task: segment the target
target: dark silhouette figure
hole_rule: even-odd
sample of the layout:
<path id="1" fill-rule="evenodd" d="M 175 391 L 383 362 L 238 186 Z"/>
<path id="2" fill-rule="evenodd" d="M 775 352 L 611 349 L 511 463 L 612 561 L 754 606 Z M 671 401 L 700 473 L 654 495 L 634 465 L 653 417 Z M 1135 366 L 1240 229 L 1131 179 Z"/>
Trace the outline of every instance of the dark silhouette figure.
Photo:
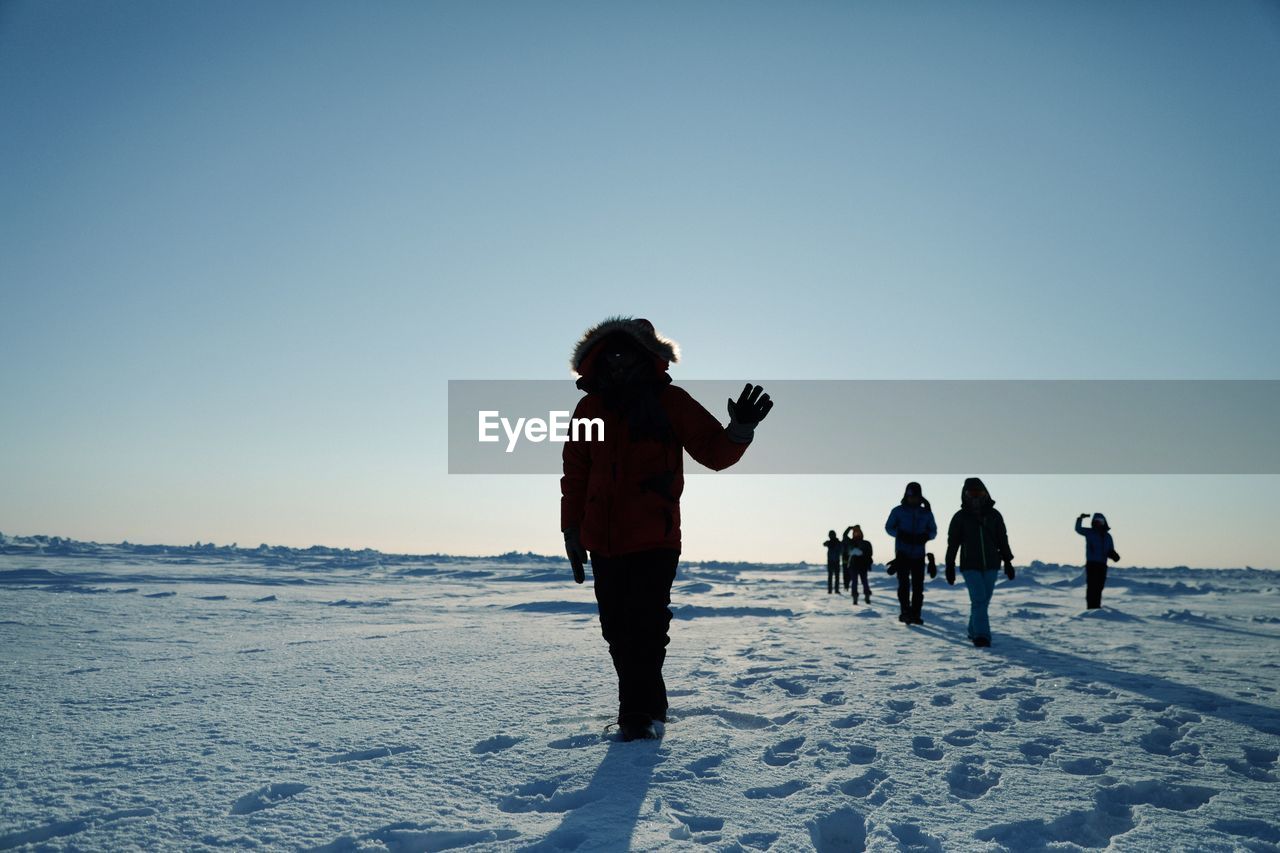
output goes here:
<path id="1" fill-rule="evenodd" d="M 846 529 L 846 549 L 848 570 L 845 576 L 845 590 L 850 589 L 850 578 L 852 582 L 852 596 L 854 604 L 858 603 L 858 585 L 860 580 L 866 602 L 869 603 L 871 592 L 868 575 L 873 562 L 873 547 L 870 541 L 866 540 L 859 524 Z"/>
<path id="2" fill-rule="evenodd" d="M 1002 561 L 1006 576 L 1012 581 L 1015 575 L 1006 527 L 1001 513 L 993 507 L 995 503 L 981 479 L 972 477 L 965 480 L 962 492 L 961 509 L 954 514 L 948 529 L 948 546 L 946 554 L 946 579 L 949 584 L 955 584 L 956 556 L 959 551 L 960 563 L 971 605 L 967 633 L 975 646 L 986 647 L 992 645 L 988 609 L 998 577 L 998 570 Z"/>
<path id="3" fill-rule="evenodd" d="M 843 530 L 841 541 L 841 575 L 843 582 L 843 587 L 845 591 L 849 591 L 850 581 L 849 565 L 851 553 L 853 524 Z"/>
<path id="4" fill-rule="evenodd" d="M 920 484 L 914 481 L 907 484 L 900 504 L 891 511 L 885 526 L 886 533 L 895 538 L 895 556 L 889 567 L 889 573 L 897 576 L 900 608 L 899 621 L 909 624 L 923 624 L 922 613 L 926 544 L 937 536 L 937 526 L 928 501 L 924 498 Z"/>
<path id="5" fill-rule="evenodd" d="M 1100 513 L 1093 514 L 1090 528 L 1085 528 L 1081 523 L 1089 514 L 1084 512 L 1078 516 L 1075 525 L 1075 531 L 1086 538 L 1086 601 L 1087 609 L 1097 609 L 1101 607 L 1101 599 L 1107 576 L 1107 559 L 1119 562 L 1120 556 L 1115 550 L 1109 526 L 1104 515 Z"/>
<path id="6" fill-rule="evenodd" d="M 834 530 L 830 530 L 828 538 L 823 544 L 827 550 L 827 593 L 839 592 L 841 582 L 840 578 L 843 543 L 837 536 Z"/>
<path id="7" fill-rule="evenodd" d="M 604 425 L 604 436 L 571 436 L 564 446 L 561 485 L 561 527 L 576 582 L 585 581 L 584 562 L 590 559 L 601 626 L 618 678 L 618 723 L 623 740 L 659 736 L 656 723 L 666 721 L 668 701 L 662 670 L 669 641 L 670 595 L 681 548 L 679 502 L 684 484 L 682 463 L 684 450 L 708 469 L 721 470 L 740 460 L 758 425 L 774 405 L 760 387 L 747 383 L 737 401 L 728 400 L 729 425 L 725 427 L 684 390 L 672 384 L 667 368 L 679 358 L 675 343 L 660 336 L 648 320 L 613 317 L 588 330 L 576 345 L 570 362 L 584 395 L 573 412 L 573 418 L 600 418 Z"/>

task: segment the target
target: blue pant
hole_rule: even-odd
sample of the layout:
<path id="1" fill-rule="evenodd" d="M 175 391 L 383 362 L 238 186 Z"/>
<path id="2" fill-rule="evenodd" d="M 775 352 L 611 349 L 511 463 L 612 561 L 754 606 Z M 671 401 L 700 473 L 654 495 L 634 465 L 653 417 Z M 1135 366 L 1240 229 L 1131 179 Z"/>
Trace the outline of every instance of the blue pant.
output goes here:
<path id="1" fill-rule="evenodd" d="M 971 608 L 968 626 L 968 634 L 971 639 L 978 637 L 990 638 L 991 634 L 988 616 L 988 609 L 998 577 L 998 570 L 966 570 L 962 572 L 971 602 Z"/>

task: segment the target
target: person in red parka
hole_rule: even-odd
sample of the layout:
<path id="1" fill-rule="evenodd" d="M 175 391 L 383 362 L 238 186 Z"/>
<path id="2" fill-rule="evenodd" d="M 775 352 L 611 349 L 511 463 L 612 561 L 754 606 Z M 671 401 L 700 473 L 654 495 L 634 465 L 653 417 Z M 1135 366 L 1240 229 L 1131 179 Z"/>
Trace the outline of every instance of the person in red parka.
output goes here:
<path id="1" fill-rule="evenodd" d="M 667 368 L 679 358 L 675 343 L 660 336 L 648 320 L 615 316 L 587 330 L 575 348 L 570 362 L 584 396 L 577 405 L 572 418 L 600 418 L 604 425 L 603 436 L 571 436 L 564 446 L 561 485 L 561 528 L 576 582 L 585 581 L 584 563 L 590 559 L 601 626 L 618 678 L 619 711 L 617 720 L 623 740 L 658 736 L 657 723 L 665 722 L 668 703 L 662 672 L 668 641 L 670 592 L 681 548 L 680 499 L 684 487 L 683 451 L 713 471 L 726 468 L 741 459 L 757 425 L 774 405 L 762 388 L 748 383 L 737 401 L 729 400 L 730 425 L 725 426 L 681 388 L 672 384 Z"/>

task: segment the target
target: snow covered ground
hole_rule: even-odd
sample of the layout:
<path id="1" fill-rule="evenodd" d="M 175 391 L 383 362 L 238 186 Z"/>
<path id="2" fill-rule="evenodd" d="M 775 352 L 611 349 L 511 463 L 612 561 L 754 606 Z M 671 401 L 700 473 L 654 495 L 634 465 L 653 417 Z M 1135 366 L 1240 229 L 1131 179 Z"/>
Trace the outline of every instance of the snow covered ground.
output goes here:
<path id="1" fill-rule="evenodd" d="M 597 627 L 590 584 L 574 586 L 564 562 L 528 556 L 485 559 L 394 557 L 368 552 L 102 546 L 9 540 L 0 553 L 0 849 L 310 848 L 360 850 L 659 848 L 877 850 L 1280 850 L 1280 573 L 1250 570 L 1114 569 L 1102 611 L 1084 612 L 1080 570 L 1037 565 L 996 589 L 993 648 L 976 650 L 964 639 L 965 592 L 938 579 L 926 585 L 925 627 L 900 626 L 888 576 L 876 574 L 871 607 L 826 594 L 824 566 L 682 565 L 674 593 L 673 639 L 667 666 L 673 717 L 661 742 L 620 743 L 600 736 L 614 712 L 613 674 Z"/>

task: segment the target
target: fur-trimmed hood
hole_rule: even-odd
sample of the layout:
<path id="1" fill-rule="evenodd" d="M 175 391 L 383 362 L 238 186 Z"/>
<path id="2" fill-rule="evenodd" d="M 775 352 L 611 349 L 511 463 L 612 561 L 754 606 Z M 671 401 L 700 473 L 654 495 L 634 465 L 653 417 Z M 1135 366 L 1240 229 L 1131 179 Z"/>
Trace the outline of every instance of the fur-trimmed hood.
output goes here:
<path id="1" fill-rule="evenodd" d="M 620 333 L 628 335 L 643 349 L 654 357 L 660 369 L 665 371 L 669 365 L 679 360 L 679 348 L 675 342 L 658 334 L 648 319 L 615 316 L 608 318 L 587 330 L 574 347 L 570 362 L 571 369 L 575 375 L 583 375 L 588 372 L 599 343 L 611 334 Z"/>

